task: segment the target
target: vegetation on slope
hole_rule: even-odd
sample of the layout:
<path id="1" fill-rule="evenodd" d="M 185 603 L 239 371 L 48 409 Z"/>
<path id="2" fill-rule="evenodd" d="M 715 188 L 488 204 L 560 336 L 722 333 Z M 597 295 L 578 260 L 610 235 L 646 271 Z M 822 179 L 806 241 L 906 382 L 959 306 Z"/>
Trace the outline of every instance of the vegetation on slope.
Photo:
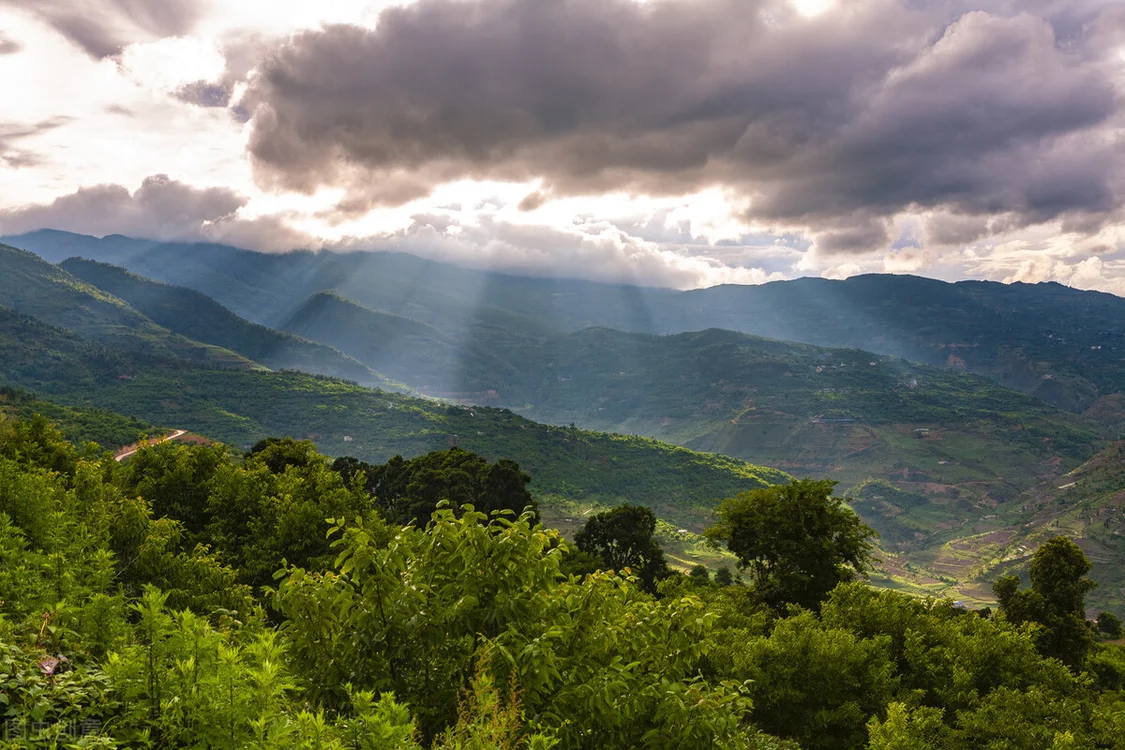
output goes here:
<path id="1" fill-rule="evenodd" d="M 273 434 L 309 438 L 331 455 L 352 455 L 371 462 L 385 462 L 398 453 L 410 458 L 457 444 L 493 460 L 510 456 L 537 476 L 532 491 L 539 497 L 614 504 L 625 502 L 645 504 L 675 523 L 700 529 L 717 499 L 787 478 L 783 473 L 726 457 L 701 453 L 648 439 L 537 424 L 502 409 L 452 406 L 364 388 L 356 384 L 293 372 L 276 373 L 197 368 L 179 360 L 137 357 L 83 340 L 25 317 L 0 311 L 0 371 L 8 384 L 28 388 L 68 405 L 108 409 L 159 425 L 181 428 L 244 448 Z"/>
<path id="2" fill-rule="evenodd" d="M 498 334 L 484 341 L 465 338 L 455 350 L 432 329 L 404 335 L 401 350 L 392 345 L 396 339 L 377 325 L 377 314 L 331 295 L 323 295 L 312 337 L 328 336 L 331 343 L 413 385 L 430 384 L 435 372 L 458 377 L 442 395 L 506 406 L 538 421 L 648 436 L 783 469 L 798 475 L 832 476 L 851 486 L 870 477 L 898 483 L 932 501 L 907 507 L 867 506 L 865 519 L 887 533 L 891 544 L 926 544 L 941 531 L 982 518 L 1044 477 L 1073 469 L 1102 444 L 1103 430 L 1097 422 L 1049 407 L 1033 398 L 974 375 L 918 365 L 857 350 L 824 349 L 717 330 L 662 336 L 597 329 L 539 337 Z"/>
<path id="3" fill-rule="evenodd" d="M 1009 284 L 969 281 L 955 284 L 909 276 L 869 275 L 842 280 L 802 279 L 751 286 L 732 285 L 682 292 L 564 280 L 532 279 L 468 270 L 402 255 L 383 253 L 265 255 L 211 245 L 190 247 L 113 237 L 97 240 L 59 233 L 39 233 L 10 241 L 56 258 L 60 249 L 123 264 L 138 273 L 198 289 L 250 319 L 275 326 L 290 318 L 299 302 L 318 291 L 335 290 L 367 307 L 425 322 L 447 333 L 473 324 L 477 316 L 511 315 L 508 328 L 521 328 L 517 321 L 533 324 L 539 331 L 573 331 L 595 326 L 650 333 L 673 333 L 719 328 L 837 348 L 860 348 L 940 367 L 967 370 L 1031 394 L 1052 405 L 1078 412 L 1091 407 L 1101 398 L 1125 391 L 1125 361 L 1121 356 L 1125 331 L 1125 301 L 1113 295 L 1068 288 L 1055 283 Z"/>
<path id="4" fill-rule="evenodd" d="M 71 258 L 60 264 L 61 268 L 76 277 L 124 301 L 156 323 L 182 336 L 233 351 L 272 369 L 293 369 L 352 380 L 368 385 L 383 387 L 390 385 L 386 379 L 365 365 L 327 346 L 264 327 L 241 318 L 208 297 L 194 290 L 144 279 L 116 266 L 77 258 Z"/>
<path id="5" fill-rule="evenodd" d="M 1125 613 L 1125 443 L 1117 442 L 1057 481 L 1036 487 L 1000 510 L 1000 518 L 1008 522 L 1011 533 L 995 537 L 981 560 L 980 573 L 982 577 L 1025 564 L 1035 550 L 1048 538 L 1060 534 L 1071 536 L 1095 563 L 1093 578 L 1099 585 L 1088 597 L 1093 606 Z"/>
<path id="6" fill-rule="evenodd" d="M 151 425 L 141 420 L 124 416 L 108 410 L 70 407 L 42 399 L 27 391 L 0 386 L 0 413 L 43 427 L 35 418 L 47 420 L 58 428 L 65 439 L 79 446 L 92 442 L 105 449 L 111 449 L 133 443 L 139 439 L 151 436 L 160 432 Z"/>
<path id="7" fill-rule="evenodd" d="M 1031 284 L 966 281 L 953 284 L 910 276 L 867 275 L 840 281 L 806 279 L 749 287 L 726 286 L 684 293 L 674 317 L 662 323 L 663 330 L 690 330 L 713 326 L 829 346 L 860 347 L 928 364 L 968 370 L 1032 394 L 1050 404 L 1076 411 L 1090 407 L 1100 397 L 1125 390 L 1125 367 L 1121 356 L 1125 331 L 1125 300 L 1110 294 L 1072 289 L 1056 283 Z"/>
<path id="8" fill-rule="evenodd" d="M 426 526 L 395 527 L 381 518 L 363 487 L 346 485 L 324 458 L 309 453 L 303 464 L 272 462 L 269 447 L 240 461 L 217 447 L 158 447 L 125 464 L 81 456 L 54 434 L 1 425 L 0 447 L 0 683 L 9 741 L 28 748 L 70 743 L 102 747 L 434 748 L 682 749 L 939 750 L 1117 747 L 1125 724 L 1125 655 L 1119 647 L 1090 642 L 1072 667 L 1046 655 L 1042 622 L 1017 625 L 1005 610 L 983 618 L 940 600 L 919 600 L 849 582 L 836 587 L 813 610 L 776 610 L 758 602 L 754 588 L 673 575 L 651 595 L 622 573 L 564 574 L 574 548 L 532 520 L 439 509 Z M 191 525 L 166 514 L 173 499 L 191 517 Z M 278 571 L 270 589 L 254 587 L 264 571 Z M 1081 573 L 1054 586 L 1081 585 Z"/>
<path id="9" fill-rule="evenodd" d="M 175 356 L 198 363 L 216 366 L 250 368 L 253 363 L 229 350 L 197 342 L 175 334 L 153 322 L 121 300 L 87 283 L 25 251 L 0 244 L 0 305 L 100 342 L 139 353 Z"/>

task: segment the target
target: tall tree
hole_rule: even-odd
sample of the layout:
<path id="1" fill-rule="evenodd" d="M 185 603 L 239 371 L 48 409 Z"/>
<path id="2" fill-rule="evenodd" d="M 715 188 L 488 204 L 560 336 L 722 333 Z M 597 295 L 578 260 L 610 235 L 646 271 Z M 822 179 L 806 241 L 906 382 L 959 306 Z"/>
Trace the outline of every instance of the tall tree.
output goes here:
<path id="1" fill-rule="evenodd" d="M 1030 566 L 1031 589 L 1020 590 L 1018 577 L 1013 575 L 1001 577 L 992 585 L 1002 612 L 1009 621 L 1019 624 L 1027 622 L 1039 623 L 1043 629 L 1037 642 L 1043 655 L 1055 657 L 1075 668 L 1080 668 L 1092 643 L 1092 635 L 1085 622 L 1085 595 L 1097 585 L 1086 576 L 1092 565 L 1079 546 L 1066 537 L 1059 536 L 1046 541 L 1034 553 Z"/>
<path id="2" fill-rule="evenodd" d="M 651 510 L 645 507 L 626 504 L 592 516 L 575 536 L 574 540 L 579 550 L 592 554 L 599 558 L 607 569 L 618 571 L 628 568 L 641 579 L 644 588 L 650 591 L 655 590 L 655 582 L 668 575 L 668 568 L 662 549 L 655 538 L 656 520 Z"/>
<path id="3" fill-rule="evenodd" d="M 537 504 L 526 487 L 532 479 L 513 460 L 501 459 L 491 465 L 483 456 L 455 447 L 444 451 L 436 451 L 408 461 L 397 455 L 384 465 L 372 465 L 350 457 L 337 458 L 332 466 L 349 486 L 360 472 L 364 472 L 367 491 L 371 493 L 384 518 L 394 524 L 417 523 L 424 526 L 440 502 L 448 501 L 457 513 L 462 504 L 472 504 L 476 510 L 488 513 L 498 510 L 508 510 L 518 515 L 529 508 L 538 516 Z"/>
<path id="4" fill-rule="evenodd" d="M 838 498 L 832 496 L 834 481 L 808 479 L 745 492 L 723 501 L 716 512 L 719 520 L 705 532 L 712 543 L 725 545 L 738 558 L 740 567 L 750 572 L 759 598 L 775 608 L 791 603 L 814 609 L 839 584 L 867 574 L 872 567 L 875 532 L 867 526 Z"/>

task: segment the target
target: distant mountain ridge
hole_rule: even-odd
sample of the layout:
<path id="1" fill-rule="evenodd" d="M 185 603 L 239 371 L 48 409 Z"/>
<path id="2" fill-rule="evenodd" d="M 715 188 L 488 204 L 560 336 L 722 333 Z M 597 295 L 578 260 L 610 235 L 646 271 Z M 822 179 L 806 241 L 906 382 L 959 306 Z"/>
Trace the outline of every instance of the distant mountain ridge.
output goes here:
<path id="1" fill-rule="evenodd" d="M 643 500 L 677 523 L 701 525 L 717 487 L 731 488 L 731 476 L 765 476 L 754 466 L 769 465 L 801 475 L 828 476 L 873 490 L 854 501 L 896 557 L 890 580 L 946 591 L 950 575 L 969 582 L 969 598 L 988 598 L 976 588 L 986 566 L 964 567 L 964 549 L 986 554 L 994 534 L 1021 525 L 1027 496 L 1100 450 L 1125 420 L 1121 341 L 1125 336 L 1125 299 L 1048 284 L 949 283 L 909 276 L 863 276 L 839 282 L 817 279 L 683 292 L 566 280 L 532 279 L 468 270 L 398 254 L 299 253 L 271 256 L 212 245 L 184 245 L 42 233 L 30 238 L 56 253 L 91 252 L 189 289 L 167 287 L 111 267 L 75 259 L 64 263 L 75 275 L 23 254 L 10 256 L 58 285 L 84 290 L 37 309 L 97 336 L 82 301 L 103 298 L 142 330 L 172 335 L 139 310 L 212 342 L 227 343 L 242 354 L 285 335 L 238 320 L 232 311 L 331 347 L 368 367 L 465 407 L 401 398 L 321 377 L 200 367 L 166 348 L 130 351 L 80 338 L 16 313 L 0 314 L 0 380 L 47 394 L 71 406 L 96 406 L 239 443 L 272 433 L 313 438 L 326 451 L 385 461 L 389 450 L 414 454 L 457 443 L 490 457 L 515 457 L 553 492 L 591 504 Z M 679 450 L 653 440 L 586 432 L 574 427 L 644 435 L 735 458 Z M 230 332 L 189 329 L 181 311 L 192 310 Z M 572 426 L 547 427 L 479 403 L 510 408 L 531 419 Z M 121 292 L 121 297 L 81 280 L 79 275 Z"/>
<path id="2" fill-rule="evenodd" d="M 384 377 L 358 361 L 325 345 L 273 330 L 241 318 L 198 291 L 148 280 L 109 264 L 71 257 L 58 265 L 65 271 L 123 300 L 155 322 L 189 338 L 230 349 L 272 369 L 294 369 L 353 380 L 366 385 L 388 388 L 394 385 Z"/>
<path id="3" fill-rule="evenodd" d="M 927 367 L 859 350 L 832 349 L 760 338 L 722 329 L 662 336 L 593 328 L 567 333 L 532 332 L 504 325 L 508 318 L 465 322 L 461 334 L 445 333 L 417 321 L 366 308 L 334 292 L 319 292 L 304 302 L 286 327 L 332 345 L 426 393 L 465 403 L 507 407 L 533 420 L 620 433 L 639 434 L 756 463 L 777 466 L 800 475 L 831 476 L 851 485 L 872 478 L 897 481 L 930 503 L 885 514 L 874 505 L 866 516 L 893 546 L 929 543 L 939 523 L 972 523 L 996 503 L 1010 500 L 1043 476 L 1076 466 L 1101 444 L 1103 432 L 1094 421 L 1052 409 L 1030 397 L 972 375 Z M 123 281 L 152 295 L 140 305 L 156 317 L 177 319 L 185 314 L 172 287 L 146 281 L 114 267 L 71 259 L 63 264 L 138 302 L 144 294 L 121 292 Z M 248 339 L 235 337 L 225 341 L 245 353 Z M 205 308 L 191 292 L 189 309 Z"/>
<path id="4" fill-rule="evenodd" d="M 397 454 L 411 457 L 457 445 L 495 460 L 504 457 L 516 460 L 537 479 L 532 488 L 540 498 L 610 505 L 628 502 L 650 505 L 669 521 L 701 530 L 717 500 L 741 491 L 789 479 L 784 472 L 723 456 L 706 454 L 652 440 L 537 424 L 506 410 L 458 407 L 371 389 L 339 380 L 293 372 L 282 373 L 197 367 L 180 359 L 137 355 L 80 338 L 74 334 L 0 307 L 0 386 L 27 389 L 69 407 L 107 409 L 149 424 L 185 429 L 244 448 L 265 437 L 283 435 L 312 440 L 331 455 L 351 455 L 373 462 L 384 462 Z"/>
<path id="5" fill-rule="evenodd" d="M 138 353 L 171 356 L 210 366 L 252 368 L 257 366 L 251 360 L 228 349 L 191 340 L 155 323 L 122 300 L 103 290 L 85 282 L 30 252 L 0 244 L 0 305 L 79 334 L 90 339 Z"/>
<path id="6" fill-rule="evenodd" d="M 507 315 L 506 328 L 533 333 L 574 331 L 597 326 L 642 333 L 678 333 L 718 328 L 830 347 L 863 349 L 936 366 L 969 370 L 1073 412 L 1092 408 L 1102 397 L 1125 391 L 1125 299 L 1108 294 L 1071 289 L 1055 283 L 1011 284 L 972 281 L 952 283 L 910 276 L 867 275 L 840 281 L 809 278 L 750 286 L 729 285 L 684 292 L 571 280 L 538 279 L 470 270 L 395 253 L 300 253 L 269 255 L 220 246 L 160 243 L 116 237 L 97 239 L 56 232 L 40 232 L 6 240 L 51 258 L 67 253 L 120 264 L 141 275 L 196 289 L 252 321 L 275 327 L 285 325 L 311 295 L 332 290 L 370 309 L 420 321 L 444 333 L 462 333 L 480 320 Z"/>

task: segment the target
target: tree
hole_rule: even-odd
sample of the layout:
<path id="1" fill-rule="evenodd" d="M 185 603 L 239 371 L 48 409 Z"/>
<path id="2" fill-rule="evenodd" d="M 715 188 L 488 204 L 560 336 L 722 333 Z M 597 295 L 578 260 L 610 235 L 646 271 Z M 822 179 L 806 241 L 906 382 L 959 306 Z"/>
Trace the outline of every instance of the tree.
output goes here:
<path id="1" fill-rule="evenodd" d="M 196 540 L 205 543 L 209 541 L 203 531 L 208 519 L 207 504 L 211 489 L 211 480 L 220 469 L 230 463 L 226 448 L 221 445 L 178 445 L 171 442 L 142 448 L 127 462 L 116 468 L 119 483 L 126 492 L 142 497 L 152 504 L 153 514 L 158 518 L 165 516 L 180 521 L 191 535 L 200 537 Z"/>
<path id="2" fill-rule="evenodd" d="M 735 581 L 734 577 L 729 567 L 724 565 L 715 570 L 714 581 L 721 586 L 727 586 L 732 585 Z"/>
<path id="3" fill-rule="evenodd" d="M 1001 577 L 992 585 L 1002 612 L 1008 621 L 1018 624 L 1033 622 L 1044 627 L 1037 644 L 1044 655 L 1054 657 L 1075 668 L 1080 668 L 1092 642 L 1092 636 L 1085 623 L 1085 594 L 1097 585 L 1085 576 L 1091 570 L 1091 563 L 1079 547 L 1070 539 L 1060 536 L 1047 540 L 1034 553 L 1030 566 L 1031 589 L 1020 590 L 1018 577 L 1013 575 Z"/>
<path id="4" fill-rule="evenodd" d="M 729 676 L 746 684 L 753 706 L 751 718 L 765 732 L 797 740 L 801 747 L 810 750 L 843 750 L 862 747 L 867 738 L 866 723 L 871 716 L 877 715 L 893 694 L 892 666 L 888 638 L 861 638 L 846 630 L 827 627 L 812 612 L 802 612 L 779 621 L 768 636 L 750 637 L 731 644 L 720 656 L 730 669 Z"/>
<path id="5" fill-rule="evenodd" d="M 396 456 L 383 465 L 372 465 L 350 457 L 337 458 L 331 467 L 350 485 L 361 471 L 365 476 L 366 486 L 386 520 L 399 525 L 415 522 L 424 525 L 441 501 L 448 501 L 457 513 L 463 504 L 472 504 L 476 510 L 488 513 L 498 510 L 506 510 L 518 515 L 530 507 L 537 517 L 537 504 L 527 489 L 531 479 L 513 460 L 502 459 L 491 465 L 485 458 L 455 446 L 449 450 L 433 452 L 408 461 Z"/>
<path id="6" fill-rule="evenodd" d="M 628 568 L 641 579 L 644 589 L 654 591 L 656 580 L 668 576 L 668 570 L 662 549 L 654 537 L 656 520 L 651 510 L 645 507 L 626 504 L 592 516 L 575 536 L 574 541 L 580 550 L 598 556 L 607 569 L 618 571 Z"/>
<path id="7" fill-rule="evenodd" d="M 759 599 L 778 609 L 791 602 L 814 610 L 837 584 L 865 575 L 872 567 L 874 549 L 871 539 L 877 534 L 862 522 L 840 499 L 832 496 L 834 481 L 808 479 L 745 492 L 723 501 L 717 510 L 718 521 L 705 534 L 713 544 L 723 543 L 738 558 L 740 568 L 750 571 Z"/>
<path id="8" fill-rule="evenodd" d="M 1120 619 L 1111 613 L 1102 611 L 1097 618 L 1097 630 L 1111 639 L 1119 639 L 1125 636 L 1125 630 Z"/>
<path id="9" fill-rule="evenodd" d="M 282 474 L 289 466 L 305 467 L 312 461 L 319 458 L 314 445 L 311 441 L 298 441 L 287 437 L 285 438 L 265 438 L 254 445 L 251 449 L 248 456 L 248 463 L 261 463 L 267 466 L 273 474 Z"/>

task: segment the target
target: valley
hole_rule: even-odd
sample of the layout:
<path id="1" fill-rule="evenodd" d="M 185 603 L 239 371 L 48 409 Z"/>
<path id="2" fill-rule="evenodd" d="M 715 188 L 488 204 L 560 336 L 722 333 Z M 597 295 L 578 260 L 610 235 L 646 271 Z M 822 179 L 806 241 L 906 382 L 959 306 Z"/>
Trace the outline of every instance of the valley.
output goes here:
<path id="1" fill-rule="evenodd" d="M 1051 288 L 949 284 L 905 277 L 864 277 L 840 284 L 815 280 L 687 293 L 489 274 L 388 254 L 264 256 L 219 246 L 184 246 L 42 233 L 26 242 L 59 267 L 7 251 L 26 274 L 66 280 L 62 287 L 92 289 L 173 336 L 245 357 L 248 365 L 185 364 L 179 353 L 125 346 L 97 354 L 61 331 L 21 335 L 9 317 L 14 350 L 39 353 L 8 359 L 7 381 L 64 403 L 108 409 L 245 447 L 273 433 L 311 439 L 326 452 L 376 461 L 458 445 L 490 457 L 512 457 L 529 471 L 555 525 L 568 532 L 580 518 L 623 501 L 643 501 L 669 524 L 663 538 L 684 566 L 717 558 L 691 535 L 706 525 L 711 505 L 746 481 L 773 481 L 782 476 L 830 477 L 866 521 L 881 534 L 886 586 L 989 602 L 988 581 L 1034 552 L 1033 530 L 1044 528 L 1038 498 L 1110 443 L 1121 421 L 1112 344 L 1117 298 Z M 1113 572 L 1090 600 L 1100 606 L 1121 607 L 1125 594 Z M 1048 299 L 1057 335 L 1017 323 Z M 1120 571 L 1118 554 L 1091 534 L 1087 545 Z M 1104 342 L 1080 357 L 1073 353 L 1092 336 Z M 766 338 L 743 332 L 749 329 L 822 345 Z M 47 356 L 57 361 L 48 374 L 33 365 Z M 75 302 L 60 296 L 51 309 L 73 309 Z M 22 298 L 10 293 L 1 303 L 18 308 Z M 345 378 L 350 384 L 281 369 Z M 97 340 L 92 327 L 71 329 Z"/>

